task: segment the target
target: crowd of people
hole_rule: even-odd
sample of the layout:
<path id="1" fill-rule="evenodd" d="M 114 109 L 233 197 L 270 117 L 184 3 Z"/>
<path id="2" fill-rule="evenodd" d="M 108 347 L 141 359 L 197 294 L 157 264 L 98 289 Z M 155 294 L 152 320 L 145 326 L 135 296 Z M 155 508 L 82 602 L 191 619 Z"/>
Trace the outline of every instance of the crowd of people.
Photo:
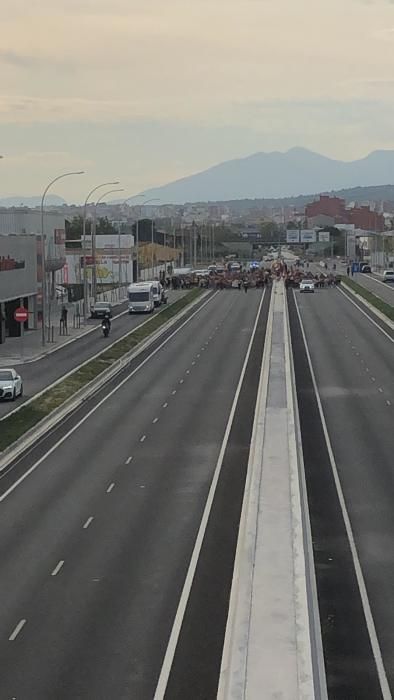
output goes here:
<path id="1" fill-rule="evenodd" d="M 180 275 L 162 275 L 161 282 L 168 289 L 189 289 L 195 287 L 209 288 L 218 290 L 235 289 L 246 291 L 250 288 L 262 288 L 273 283 L 273 279 L 283 279 L 286 286 L 298 287 L 303 278 L 313 279 L 316 287 L 328 287 L 338 285 L 340 280 L 336 273 L 336 269 L 323 271 L 319 274 L 313 274 L 309 268 L 309 262 L 289 265 L 281 258 L 266 267 L 242 268 L 236 272 L 226 268 L 219 273 L 212 269 L 209 274 L 203 275 L 192 272 Z"/>

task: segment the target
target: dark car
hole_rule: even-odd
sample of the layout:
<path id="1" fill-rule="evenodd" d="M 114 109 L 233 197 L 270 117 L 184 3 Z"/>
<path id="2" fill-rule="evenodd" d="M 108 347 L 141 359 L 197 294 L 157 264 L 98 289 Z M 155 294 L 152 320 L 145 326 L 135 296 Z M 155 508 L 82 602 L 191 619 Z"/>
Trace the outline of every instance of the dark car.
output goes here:
<path id="1" fill-rule="evenodd" d="M 91 306 L 91 318 L 103 318 L 108 315 L 112 318 L 112 305 L 108 302 L 97 302 Z"/>
<path id="2" fill-rule="evenodd" d="M 365 264 L 363 266 L 362 264 L 360 271 L 363 273 L 371 273 L 371 267 L 369 265 Z"/>

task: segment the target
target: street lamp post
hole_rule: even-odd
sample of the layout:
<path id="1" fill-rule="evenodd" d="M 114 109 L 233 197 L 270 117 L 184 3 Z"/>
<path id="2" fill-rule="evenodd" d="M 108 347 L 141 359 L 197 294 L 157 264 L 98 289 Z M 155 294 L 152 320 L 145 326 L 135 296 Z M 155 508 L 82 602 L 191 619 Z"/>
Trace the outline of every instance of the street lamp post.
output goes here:
<path id="1" fill-rule="evenodd" d="M 154 253 L 153 249 L 154 243 L 154 219 L 152 215 L 151 220 L 151 259 L 152 275 L 153 277 L 154 259 Z M 140 214 L 141 212 L 142 206 L 145 206 L 153 202 L 157 202 L 161 200 L 158 198 L 153 198 L 148 200 L 141 203 L 140 208 Z"/>
<path id="2" fill-rule="evenodd" d="M 123 192 L 124 188 L 109 190 L 100 195 L 96 202 L 94 206 L 94 211 L 92 231 L 92 246 L 93 268 L 93 286 L 92 293 L 93 291 L 94 304 L 97 300 L 97 274 L 96 251 L 96 219 L 97 205 L 107 196 L 114 193 L 119 192 Z"/>
<path id="3" fill-rule="evenodd" d="M 83 275 L 84 297 L 84 322 L 86 325 L 87 315 L 88 293 L 87 277 L 86 260 L 86 220 L 88 200 L 90 199 L 91 195 L 99 189 L 106 186 L 119 184 L 119 181 L 112 182 L 108 182 L 102 183 L 93 188 L 89 193 L 86 198 L 84 203 L 83 218 L 82 246 L 83 248 Z"/>
<path id="4" fill-rule="evenodd" d="M 136 274 L 137 280 L 138 282 L 139 270 L 139 236 L 138 223 L 138 219 L 137 217 L 136 226 L 136 242 L 135 240 L 136 246 Z M 125 199 L 122 204 L 123 206 L 127 202 L 133 199 L 140 197 L 144 198 L 146 196 L 145 195 L 141 193 L 139 194 L 130 196 Z"/>
<path id="5" fill-rule="evenodd" d="M 84 174 L 84 171 L 73 171 L 71 172 L 63 173 L 49 182 L 44 191 L 41 200 L 41 235 L 40 237 L 41 253 L 42 281 L 42 344 L 44 347 L 46 343 L 45 334 L 45 330 L 47 295 L 46 272 L 45 238 L 44 233 L 44 206 L 46 194 L 52 185 L 59 180 L 72 175 L 80 175 Z"/>

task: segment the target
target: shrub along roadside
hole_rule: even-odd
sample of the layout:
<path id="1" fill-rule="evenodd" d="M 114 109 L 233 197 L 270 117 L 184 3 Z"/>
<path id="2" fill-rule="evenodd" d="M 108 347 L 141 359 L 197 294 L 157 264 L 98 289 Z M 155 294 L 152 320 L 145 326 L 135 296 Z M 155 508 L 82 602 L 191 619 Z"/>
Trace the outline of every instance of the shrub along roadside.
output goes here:
<path id="1" fill-rule="evenodd" d="M 134 330 L 118 341 L 110 348 L 104 351 L 97 357 L 84 365 L 54 387 L 49 389 L 27 405 L 22 407 L 14 414 L 1 421 L 0 426 L 0 452 L 9 446 L 53 411 L 58 408 L 84 386 L 110 367 L 124 355 L 144 340 L 202 294 L 203 289 L 193 289 L 184 296 L 155 315 L 141 327 Z"/>
<path id="2" fill-rule="evenodd" d="M 351 289 L 367 301 L 382 313 L 387 316 L 390 320 L 394 321 L 394 306 L 384 301 L 368 290 L 353 280 L 342 275 L 341 279 L 343 284 Z"/>

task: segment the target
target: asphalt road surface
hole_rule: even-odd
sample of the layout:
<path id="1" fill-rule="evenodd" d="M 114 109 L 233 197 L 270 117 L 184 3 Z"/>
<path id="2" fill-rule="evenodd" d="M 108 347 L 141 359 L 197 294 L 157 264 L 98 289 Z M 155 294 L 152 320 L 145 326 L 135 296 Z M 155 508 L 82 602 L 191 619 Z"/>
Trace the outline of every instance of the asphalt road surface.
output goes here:
<path id="1" fill-rule="evenodd" d="M 355 273 L 353 279 L 359 284 L 363 286 L 387 303 L 388 303 L 394 306 L 394 283 L 383 282 L 381 278 L 377 275 L 360 273 Z"/>
<path id="2" fill-rule="evenodd" d="M 0 478 L 0 543 L 1 565 L 0 588 L 0 700 L 69 700 L 152 699 L 155 691 L 198 530 L 249 345 L 250 356 L 240 394 L 201 556 L 210 558 L 214 580 L 206 582 L 211 569 L 204 567 L 204 581 L 198 571 L 186 612 L 187 629 L 181 628 L 181 638 L 170 679 L 170 698 L 214 698 L 219 669 L 235 545 L 264 338 L 269 292 L 263 299 L 260 291 L 239 292 L 230 290 L 213 294 L 206 305 L 175 334 L 168 333 L 166 344 L 138 368 L 141 357 L 68 420 Z M 191 666 L 179 654 L 193 637 L 199 641 Z M 207 608 L 206 591 L 216 591 Z M 252 332 L 258 318 L 253 343 Z M 26 469 L 34 469 L 24 478 Z"/>
<path id="3" fill-rule="evenodd" d="M 370 291 L 387 303 L 394 305 L 394 284 L 383 282 L 381 277 L 379 275 L 363 273 L 354 273 L 354 275 L 349 277 L 369 291 Z M 346 276 L 346 272 L 347 266 L 341 263 L 336 262 L 337 267 L 336 272 L 332 268 L 332 261 L 327 260 L 328 267 L 327 271 L 317 263 L 311 263 L 309 269 L 315 274 L 334 272 Z"/>
<path id="4" fill-rule="evenodd" d="M 324 289 L 309 295 L 294 294 L 298 304 L 335 459 L 364 580 L 385 673 L 392 694 L 394 690 L 394 485 L 393 472 L 394 436 L 394 355 L 393 332 L 386 327 L 386 335 L 336 289 Z M 330 698 L 337 700 L 379 700 L 382 696 L 377 674 L 376 644 L 367 630 L 363 605 L 325 441 L 291 290 L 289 294 L 290 311 L 304 454 L 315 554 L 320 610 Z"/>
<path id="5" fill-rule="evenodd" d="M 95 330 L 58 349 L 54 352 L 34 362 L 18 365 L 17 370 L 23 378 L 24 386 L 24 396 L 15 402 L 6 401 L 0 402 L 0 418 L 13 410 L 22 403 L 44 388 L 94 355 L 105 349 L 106 345 L 110 344 L 126 333 L 142 323 L 149 317 L 140 314 L 129 315 L 127 311 L 127 301 L 123 304 L 115 308 L 114 318 L 111 324 L 111 332 L 109 338 L 105 339 L 101 330 L 101 321 L 93 320 L 87 321 Z M 182 296 L 185 292 L 169 292 L 169 305 Z"/>

